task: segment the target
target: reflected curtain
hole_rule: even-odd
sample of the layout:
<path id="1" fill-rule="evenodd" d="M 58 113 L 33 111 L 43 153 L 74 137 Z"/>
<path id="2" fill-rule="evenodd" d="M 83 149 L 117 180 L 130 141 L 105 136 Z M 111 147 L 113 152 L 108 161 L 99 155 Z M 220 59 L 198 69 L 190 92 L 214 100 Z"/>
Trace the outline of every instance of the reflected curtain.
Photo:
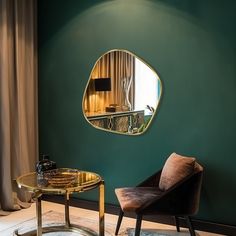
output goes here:
<path id="1" fill-rule="evenodd" d="M 36 33 L 36 0 L 0 0 L 0 215 L 7 214 L 7 211 L 17 210 L 29 206 L 30 195 L 18 189 L 15 180 L 18 176 L 27 172 L 34 170 L 35 164 L 38 157 L 38 151 L 37 90 L 37 56 Z"/>
<path id="2" fill-rule="evenodd" d="M 122 104 L 125 104 L 125 95 L 123 91 L 124 82 L 131 79 L 132 81 L 131 86 L 129 92 L 129 100 L 131 104 L 131 110 L 134 106 L 134 73 L 135 57 L 132 55 L 123 51 L 112 51 L 102 56 L 95 66 L 91 74 L 90 82 L 87 90 L 85 96 L 84 105 L 84 109 L 86 113 L 99 112 L 104 112 L 106 107 L 111 104 L 116 105 L 118 110 L 123 110 Z M 93 79 L 100 78 L 107 78 L 107 77 L 111 78 L 111 91 L 102 91 L 96 92 L 94 86 Z"/>

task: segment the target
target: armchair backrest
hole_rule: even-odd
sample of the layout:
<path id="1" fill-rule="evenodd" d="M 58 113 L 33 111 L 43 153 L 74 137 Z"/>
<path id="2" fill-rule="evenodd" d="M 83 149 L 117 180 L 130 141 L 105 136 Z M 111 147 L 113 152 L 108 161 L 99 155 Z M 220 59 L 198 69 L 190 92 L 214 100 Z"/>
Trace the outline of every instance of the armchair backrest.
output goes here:
<path id="1" fill-rule="evenodd" d="M 198 211 L 199 206 L 201 189 L 203 174 L 203 168 L 200 164 L 196 162 L 195 164 L 194 173 L 192 177 L 190 180 L 189 189 L 187 190 L 189 193 L 190 194 L 186 211 L 188 210 L 190 215 L 193 215 L 197 213 Z"/>
<path id="2" fill-rule="evenodd" d="M 202 181 L 203 171 L 203 167 L 199 163 L 195 162 L 194 170 L 192 174 L 186 177 L 167 190 L 162 192 L 162 194 L 157 199 L 147 206 L 139 210 L 144 213 L 148 213 L 150 214 L 155 213 L 167 215 L 193 215 L 197 213 L 199 207 L 201 187 Z"/>

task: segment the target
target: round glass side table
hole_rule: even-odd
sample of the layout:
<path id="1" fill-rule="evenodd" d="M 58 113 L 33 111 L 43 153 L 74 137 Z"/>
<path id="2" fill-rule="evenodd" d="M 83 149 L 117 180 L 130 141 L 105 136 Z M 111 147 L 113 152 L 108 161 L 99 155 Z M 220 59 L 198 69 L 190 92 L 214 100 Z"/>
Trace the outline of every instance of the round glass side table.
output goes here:
<path id="1" fill-rule="evenodd" d="M 37 226 L 36 230 L 28 232 L 23 234 L 19 234 L 17 229 L 14 233 L 15 236 L 27 236 L 31 235 L 40 236 L 44 233 L 68 231 L 77 233 L 85 236 L 98 235 L 95 231 L 83 227 L 79 227 L 70 223 L 69 206 L 69 198 L 72 193 L 78 193 L 87 191 L 91 190 L 95 188 L 99 188 L 99 232 L 99 236 L 104 236 L 104 191 L 105 187 L 104 184 L 104 180 L 97 174 L 92 172 L 84 171 L 76 169 L 63 168 L 53 170 L 44 172 L 45 174 L 39 175 L 35 172 L 28 173 L 18 177 L 16 180 L 19 188 L 22 188 L 29 192 L 33 193 L 33 198 L 36 202 L 36 210 Z M 65 225 L 62 226 L 42 227 L 42 214 L 41 199 L 44 194 L 57 195 L 64 195 L 65 199 L 64 206 L 65 204 Z"/>

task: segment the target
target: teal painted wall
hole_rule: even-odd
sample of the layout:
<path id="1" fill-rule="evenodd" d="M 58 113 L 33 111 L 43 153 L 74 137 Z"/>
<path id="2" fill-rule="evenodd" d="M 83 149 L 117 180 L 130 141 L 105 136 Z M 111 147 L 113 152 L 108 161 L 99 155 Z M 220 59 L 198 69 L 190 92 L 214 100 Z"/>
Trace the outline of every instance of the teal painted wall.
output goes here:
<path id="1" fill-rule="evenodd" d="M 168 156 L 173 152 L 196 157 L 205 168 L 201 203 L 199 213 L 196 218 L 217 222 L 236 225 L 235 215 L 236 203 L 236 159 L 235 155 L 236 137 L 236 13 L 236 1 L 186 0 L 153 1 L 149 0 L 82 1 L 72 0 L 57 1 L 39 0 L 38 4 L 39 44 L 39 113 L 40 153 L 47 153 L 62 167 L 75 167 L 100 173 L 106 181 L 106 202 L 117 204 L 113 188 L 120 186 L 133 186 L 160 168 Z M 150 128 L 145 134 L 135 137 L 123 136 L 104 132 L 93 128 L 83 117 L 81 104 L 84 90 L 91 70 L 95 62 L 104 52 L 116 48 L 126 49 L 135 53 L 158 71 L 163 84 L 163 95 L 158 112 Z M 94 192 L 79 196 L 93 201 L 98 197 Z"/>

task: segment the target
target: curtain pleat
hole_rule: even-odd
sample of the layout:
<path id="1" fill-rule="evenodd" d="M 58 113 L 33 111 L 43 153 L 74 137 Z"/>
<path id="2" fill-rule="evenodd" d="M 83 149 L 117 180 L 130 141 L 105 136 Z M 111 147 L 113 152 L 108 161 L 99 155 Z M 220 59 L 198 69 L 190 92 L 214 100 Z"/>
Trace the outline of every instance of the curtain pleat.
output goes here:
<path id="1" fill-rule="evenodd" d="M 134 71 L 135 57 L 132 55 L 124 51 L 117 50 L 108 53 L 102 56 L 93 69 L 91 76 L 89 85 L 85 95 L 84 106 L 84 110 L 86 114 L 96 113 L 100 112 L 101 113 L 105 112 L 106 107 L 111 104 L 115 104 L 120 111 L 124 110 L 125 96 L 123 86 L 123 80 L 132 80 L 131 87 L 129 93 L 129 99 L 131 103 L 131 110 L 134 106 L 133 101 L 134 103 Z M 107 77 L 111 78 L 111 91 L 102 91 L 96 92 L 93 84 L 92 80 L 98 78 L 107 78 Z"/>
<path id="2" fill-rule="evenodd" d="M 34 170 L 35 164 L 38 157 L 38 138 L 37 77 L 37 52 L 36 29 L 36 0 L 0 0 L 0 210 L 0 214 L 5 214 L 3 210 L 8 211 L 17 210 L 29 206 L 26 202 L 30 201 L 30 195 L 18 189 L 16 185 L 15 179 L 20 175 Z"/>

